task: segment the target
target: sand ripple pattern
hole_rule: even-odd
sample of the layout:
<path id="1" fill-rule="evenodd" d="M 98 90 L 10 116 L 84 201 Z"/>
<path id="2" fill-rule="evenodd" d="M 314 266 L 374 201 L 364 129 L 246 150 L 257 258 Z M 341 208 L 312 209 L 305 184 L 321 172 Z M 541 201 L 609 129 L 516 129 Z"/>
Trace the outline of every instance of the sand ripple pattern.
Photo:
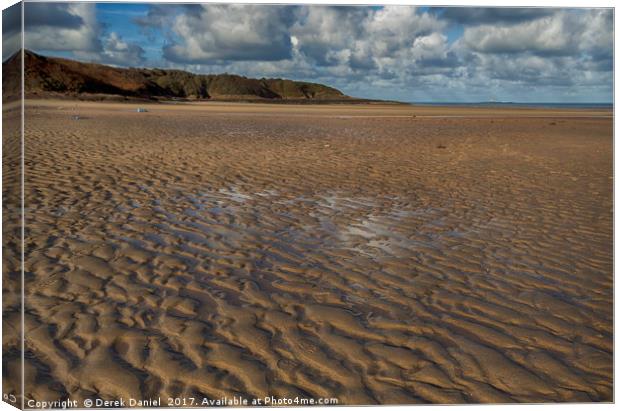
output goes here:
<path id="1" fill-rule="evenodd" d="M 81 108 L 82 120 L 72 121 L 66 108 L 31 107 L 27 114 L 27 232 L 26 397 L 40 400 L 162 396 L 337 397 L 341 404 L 608 401 L 612 399 L 612 136 L 610 119 L 532 119 L 525 122 L 515 119 L 324 119 L 277 116 L 231 116 L 160 109 L 138 114 L 122 106 L 102 109 L 90 104 Z"/>
<path id="2" fill-rule="evenodd" d="M 2 219 L 2 305 L 3 317 L 2 330 L 3 352 L 3 394 L 8 400 L 21 405 L 21 340 L 22 336 L 21 317 L 21 298 L 22 294 L 21 267 L 21 247 L 22 241 L 21 230 L 22 226 L 21 221 L 21 117 L 20 104 L 16 103 L 3 104 L 2 121 Z"/>

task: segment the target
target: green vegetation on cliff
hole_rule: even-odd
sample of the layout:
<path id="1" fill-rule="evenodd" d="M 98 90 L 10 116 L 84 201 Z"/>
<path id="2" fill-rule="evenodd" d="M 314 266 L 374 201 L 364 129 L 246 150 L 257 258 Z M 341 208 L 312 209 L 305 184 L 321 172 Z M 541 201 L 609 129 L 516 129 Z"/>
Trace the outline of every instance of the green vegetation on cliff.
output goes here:
<path id="1" fill-rule="evenodd" d="M 153 99 L 232 100 L 293 100 L 297 101 L 314 100 L 346 100 L 351 99 L 338 90 L 321 84 L 294 81 L 283 79 L 256 79 L 230 74 L 195 74 L 179 70 L 131 68 L 122 68 L 58 58 L 41 56 L 26 49 L 25 54 L 25 91 L 28 96 L 43 96 L 51 94 L 61 94 L 74 97 L 87 94 L 108 95 Z M 3 71 L 5 78 L 19 74 L 20 53 L 18 53 L 3 63 Z M 3 85 L 4 100 L 19 97 L 19 81 L 5 81 Z"/>

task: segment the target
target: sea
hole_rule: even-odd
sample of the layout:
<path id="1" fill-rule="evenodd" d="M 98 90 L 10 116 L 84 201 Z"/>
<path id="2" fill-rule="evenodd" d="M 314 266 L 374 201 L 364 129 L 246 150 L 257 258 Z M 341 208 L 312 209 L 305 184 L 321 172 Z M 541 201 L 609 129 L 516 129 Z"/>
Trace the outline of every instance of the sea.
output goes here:
<path id="1" fill-rule="evenodd" d="M 475 107 L 498 107 L 531 108 L 556 109 L 608 109 L 613 110 L 615 104 L 611 103 L 555 103 L 551 102 L 541 103 L 502 102 L 471 102 L 467 103 L 427 102 L 421 102 L 408 102 L 413 105 L 450 106 Z"/>

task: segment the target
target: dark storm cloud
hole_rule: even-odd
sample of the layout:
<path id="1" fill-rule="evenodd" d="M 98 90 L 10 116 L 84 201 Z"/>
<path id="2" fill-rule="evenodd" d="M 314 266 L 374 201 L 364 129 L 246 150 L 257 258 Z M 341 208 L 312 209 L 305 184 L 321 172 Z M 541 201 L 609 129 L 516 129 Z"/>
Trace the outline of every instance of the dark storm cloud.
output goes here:
<path id="1" fill-rule="evenodd" d="M 102 48 L 101 40 L 102 26 L 98 21 L 96 13 L 96 5 L 92 3 L 79 3 L 25 3 L 25 25 L 24 29 L 25 35 L 25 47 L 34 50 L 45 50 L 80 52 L 100 52 Z M 54 20 L 48 18 L 53 15 Z"/>
<path id="2" fill-rule="evenodd" d="M 59 27 L 71 29 L 78 29 L 84 24 L 84 20 L 78 15 L 73 14 L 68 11 L 67 4 L 59 3 L 24 3 L 25 12 L 24 13 L 24 19 L 25 27 L 31 29 L 41 26 L 46 26 Z"/>
<path id="3" fill-rule="evenodd" d="M 2 11 L 2 24 L 3 22 L 2 31 L 2 61 L 5 61 L 12 56 L 19 50 L 22 48 L 21 27 L 21 3 L 18 3 Z"/>
<path id="4" fill-rule="evenodd" d="M 158 28 L 169 29 L 174 17 L 179 14 L 186 13 L 191 14 L 198 13 L 202 10 L 202 5 L 194 3 L 190 4 L 160 4 L 154 3 L 148 5 L 148 10 L 145 16 L 135 17 L 132 21 L 137 25 L 146 28 Z"/>
<path id="5" fill-rule="evenodd" d="M 360 56 L 352 54 L 349 59 L 349 63 L 351 68 L 355 70 L 372 70 L 377 68 L 377 66 L 373 59 L 366 56 Z"/>
<path id="6" fill-rule="evenodd" d="M 446 55 L 441 57 L 424 59 L 419 62 L 419 67 L 433 67 L 439 69 L 448 69 L 463 66 L 464 62 L 457 57 L 456 53 L 450 51 L 445 54 Z M 442 71 L 445 72 L 445 70 Z"/>
<path id="7" fill-rule="evenodd" d="M 2 11 L 2 18 L 3 28 L 2 30 L 3 36 L 8 36 L 19 32 L 21 27 L 21 3 L 18 3 Z"/>
<path id="8" fill-rule="evenodd" d="M 152 5 L 149 5 L 149 8 L 145 16 L 137 17 L 132 20 L 137 25 L 143 27 L 161 27 L 166 19 L 170 16 L 170 10 L 161 5 L 156 4 Z"/>
<path id="9" fill-rule="evenodd" d="M 582 64 L 585 70 L 591 72 L 613 72 L 613 56 L 609 55 L 611 56 L 605 57 L 596 57 L 588 56 L 583 59 Z"/>
<path id="10" fill-rule="evenodd" d="M 500 23 L 518 23 L 532 20 L 544 17 L 552 14 L 554 10 L 550 8 L 514 8 L 510 7 L 498 8 L 458 7 L 437 8 L 435 10 L 438 16 L 449 21 L 465 25 L 497 24 Z"/>

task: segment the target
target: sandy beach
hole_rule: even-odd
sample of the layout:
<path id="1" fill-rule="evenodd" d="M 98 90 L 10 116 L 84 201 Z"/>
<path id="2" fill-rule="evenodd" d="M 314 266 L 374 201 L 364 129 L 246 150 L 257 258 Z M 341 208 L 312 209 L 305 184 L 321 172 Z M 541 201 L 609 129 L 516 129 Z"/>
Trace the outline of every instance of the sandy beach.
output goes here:
<path id="1" fill-rule="evenodd" d="M 26 102 L 25 398 L 39 401 L 132 398 L 188 398 L 336 398 L 339 405 L 437 403 L 578 402 L 612 401 L 613 118 L 610 110 L 581 110 L 363 105 L 303 106 L 221 103 L 146 105 L 35 100 Z M 5 357 L 11 346 L 19 342 L 5 338 Z M 8 313 L 4 322 L 18 321 Z"/>

